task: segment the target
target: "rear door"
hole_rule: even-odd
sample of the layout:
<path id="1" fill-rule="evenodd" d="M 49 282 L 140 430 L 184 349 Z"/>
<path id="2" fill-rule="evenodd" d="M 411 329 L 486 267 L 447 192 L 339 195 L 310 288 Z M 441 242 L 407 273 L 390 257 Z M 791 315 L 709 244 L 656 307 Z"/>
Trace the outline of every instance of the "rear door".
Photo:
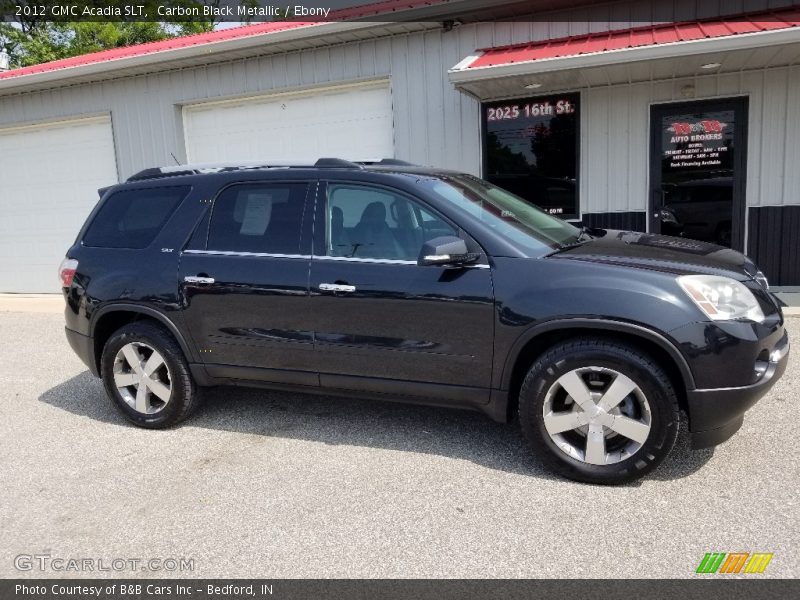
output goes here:
<path id="1" fill-rule="evenodd" d="M 188 247 L 182 253 L 179 277 L 187 328 L 192 334 L 208 371 L 211 376 L 317 386 L 318 378 L 313 365 L 313 336 L 308 319 L 309 310 L 308 279 L 311 242 L 311 217 L 306 208 L 316 186 L 313 181 L 249 181 L 226 186 L 214 200 L 210 212 L 199 225 Z"/>
<path id="2" fill-rule="evenodd" d="M 321 185 L 316 209 L 315 246 L 310 278 L 310 307 L 320 359 L 319 365 L 321 386 L 437 398 L 444 401 L 483 403 L 488 401 L 491 376 L 494 319 L 491 272 L 485 257 L 473 267 L 456 269 L 416 265 L 424 241 L 445 235 L 462 235 L 458 228 L 417 199 L 395 189 L 360 183 L 334 182 Z M 475 242 L 470 239 L 471 249 L 481 251 Z"/>

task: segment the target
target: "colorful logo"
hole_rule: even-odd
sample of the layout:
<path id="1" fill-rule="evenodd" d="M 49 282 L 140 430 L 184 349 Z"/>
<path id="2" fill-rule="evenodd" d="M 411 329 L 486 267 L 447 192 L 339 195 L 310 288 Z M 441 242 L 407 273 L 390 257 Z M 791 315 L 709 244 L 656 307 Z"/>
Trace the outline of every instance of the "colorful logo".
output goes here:
<path id="1" fill-rule="evenodd" d="M 729 124 L 715 120 L 703 120 L 694 123 L 684 122 L 674 122 L 666 130 L 677 135 L 689 135 L 695 133 L 703 134 L 716 133 L 721 133 Z"/>
<path id="2" fill-rule="evenodd" d="M 700 564 L 697 568 L 696 573 L 709 574 L 734 574 L 742 572 L 745 573 L 763 573 L 774 555 L 771 553 L 706 553 Z"/>

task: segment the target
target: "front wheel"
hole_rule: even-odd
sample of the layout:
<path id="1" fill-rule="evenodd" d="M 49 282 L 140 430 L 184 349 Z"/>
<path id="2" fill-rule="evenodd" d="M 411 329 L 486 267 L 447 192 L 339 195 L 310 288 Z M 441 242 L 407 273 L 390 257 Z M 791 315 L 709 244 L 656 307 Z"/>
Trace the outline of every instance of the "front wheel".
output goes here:
<path id="1" fill-rule="evenodd" d="M 532 365 L 521 387 L 519 399 L 520 422 L 525 437 L 552 470 L 571 479 L 597 484 L 620 484 L 638 479 L 656 467 L 672 449 L 677 436 L 679 420 L 678 402 L 670 380 L 652 358 L 623 343 L 599 339 L 564 342 L 549 350 Z"/>

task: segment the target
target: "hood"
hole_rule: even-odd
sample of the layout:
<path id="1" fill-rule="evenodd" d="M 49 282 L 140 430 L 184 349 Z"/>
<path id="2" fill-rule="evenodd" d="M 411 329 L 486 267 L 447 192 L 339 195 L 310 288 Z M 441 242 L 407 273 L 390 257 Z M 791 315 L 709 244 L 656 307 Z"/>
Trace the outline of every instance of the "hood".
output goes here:
<path id="1" fill-rule="evenodd" d="M 754 263 L 741 253 L 731 249 L 704 242 L 681 238 L 627 231 L 607 230 L 596 230 L 597 237 L 585 243 L 559 251 L 551 255 L 552 258 L 578 260 L 657 270 L 679 275 L 700 273 L 727 276 L 741 281 L 753 279 L 758 270 Z"/>

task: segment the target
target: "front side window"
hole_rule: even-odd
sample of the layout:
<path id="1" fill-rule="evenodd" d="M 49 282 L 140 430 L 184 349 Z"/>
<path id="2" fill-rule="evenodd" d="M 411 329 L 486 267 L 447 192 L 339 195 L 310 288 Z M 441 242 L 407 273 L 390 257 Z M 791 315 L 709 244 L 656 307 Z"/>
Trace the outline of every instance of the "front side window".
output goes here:
<path id="1" fill-rule="evenodd" d="M 304 183 L 253 183 L 234 185 L 224 190 L 215 200 L 208 234 L 207 250 L 218 251 L 276 254 L 299 254 L 303 211 L 308 185 Z"/>
<path id="2" fill-rule="evenodd" d="M 176 187 L 152 188 L 119 191 L 107 198 L 89 227 L 83 239 L 83 244 L 89 247 L 143 249 L 150 245 L 183 198 L 187 196 L 191 188 L 187 186 Z"/>
<path id="3" fill-rule="evenodd" d="M 325 212 L 326 226 L 326 252 L 327 256 L 416 261 L 425 242 L 436 237 L 457 235 L 456 230 L 436 215 L 404 195 L 380 188 L 347 184 L 330 184 Z"/>

